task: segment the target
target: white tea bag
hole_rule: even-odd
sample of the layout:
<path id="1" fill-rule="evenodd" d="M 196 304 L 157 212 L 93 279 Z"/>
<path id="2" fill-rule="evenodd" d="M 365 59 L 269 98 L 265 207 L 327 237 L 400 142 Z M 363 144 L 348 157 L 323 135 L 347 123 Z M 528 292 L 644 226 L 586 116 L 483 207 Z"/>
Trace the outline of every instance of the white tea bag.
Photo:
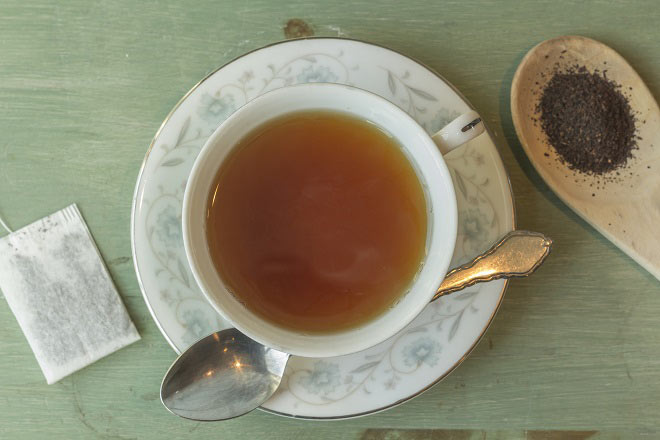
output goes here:
<path id="1" fill-rule="evenodd" d="M 49 385 L 111 353 L 140 339 L 138 334 L 120 298 L 88 229 L 76 205 L 74 204 L 0 239 L 0 288 L 28 341 Z"/>

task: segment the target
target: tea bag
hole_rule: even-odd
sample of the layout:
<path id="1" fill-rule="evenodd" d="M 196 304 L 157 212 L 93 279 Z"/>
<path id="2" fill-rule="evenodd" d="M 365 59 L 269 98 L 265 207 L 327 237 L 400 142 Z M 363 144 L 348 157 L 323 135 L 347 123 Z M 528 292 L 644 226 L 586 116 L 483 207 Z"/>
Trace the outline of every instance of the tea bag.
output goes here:
<path id="1" fill-rule="evenodd" d="M 0 288 L 29 343 L 48 383 L 51 384 L 111 353 L 140 339 L 138 334 L 119 296 L 90 233 L 76 205 L 74 204 L 0 239 Z M 10 231 L 0 218 L 0 225 Z"/>

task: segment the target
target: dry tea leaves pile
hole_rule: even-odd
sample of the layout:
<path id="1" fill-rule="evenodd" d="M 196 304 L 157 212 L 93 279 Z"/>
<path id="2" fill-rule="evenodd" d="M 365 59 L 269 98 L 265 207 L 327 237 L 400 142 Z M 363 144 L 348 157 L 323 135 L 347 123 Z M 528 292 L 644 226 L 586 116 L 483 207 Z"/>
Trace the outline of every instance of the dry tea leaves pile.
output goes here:
<path id="1" fill-rule="evenodd" d="M 557 63 L 550 79 L 544 87 L 536 111 L 539 116 L 537 120 L 546 134 L 550 144 L 557 152 L 561 160 L 575 171 L 588 174 L 601 175 L 624 167 L 631 157 L 637 141 L 634 114 L 627 98 L 622 91 L 620 85 L 606 77 L 607 70 L 590 72 L 584 66 L 574 65 L 562 71 Z"/>

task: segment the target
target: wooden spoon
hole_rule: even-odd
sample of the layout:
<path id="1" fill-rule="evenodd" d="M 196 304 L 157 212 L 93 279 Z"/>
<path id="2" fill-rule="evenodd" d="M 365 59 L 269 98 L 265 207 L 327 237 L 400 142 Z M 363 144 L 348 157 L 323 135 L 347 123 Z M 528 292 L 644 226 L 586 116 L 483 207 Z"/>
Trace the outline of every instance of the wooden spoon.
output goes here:
<path id="1" fill-rule="evenodd" d="M 564 36 L 540 43 L 527 53 L 515 73 L 511 91 L 511 113 L 518 137 L 532 164 L 551 189 L 576 213 L 653 275 L 660 280 L 660 111 L 654 98 L 638 74 L 617 52 L 600 42 L 580 36 Z M 556 151 L 550 146 L 542 129 L 532 118 L 539 118 L 535 110 L 541 96 L 540 92 L 551 77 L 553 66 L 558 62 L 563 66 L 578 64 L 590 70 L 607 70 L 606 77 L 621 85 L 637 118 L 638 149 L 633 151 L 634 158 L 628 161 L 626 167 L 619 170 L 619 176 L 614 172 L 599 177 L 573 171 L 559 161 Z M 608 182 L 605 176 L 616 177 Z"/>

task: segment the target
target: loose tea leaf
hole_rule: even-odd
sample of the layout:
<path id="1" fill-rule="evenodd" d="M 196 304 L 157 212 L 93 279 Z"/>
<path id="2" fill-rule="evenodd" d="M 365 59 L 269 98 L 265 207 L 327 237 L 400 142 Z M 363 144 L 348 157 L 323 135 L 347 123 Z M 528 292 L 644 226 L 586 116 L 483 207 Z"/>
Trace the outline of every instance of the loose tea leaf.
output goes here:
<path id="1" fill-rule="evenodd" d="M 584 173 L 600 175 L 624 166 L 636 147 L 635 119 L 628 100 L 620 90 L 621 86 L 606 77 L 606 72 L 590 72 L 584 67 L 574 66 L 563 72 L 556 71 L 542 91 L 542 95 L 536 110 L 540 114 L 539 121 L 551 145 L 570 168 Z"/>

